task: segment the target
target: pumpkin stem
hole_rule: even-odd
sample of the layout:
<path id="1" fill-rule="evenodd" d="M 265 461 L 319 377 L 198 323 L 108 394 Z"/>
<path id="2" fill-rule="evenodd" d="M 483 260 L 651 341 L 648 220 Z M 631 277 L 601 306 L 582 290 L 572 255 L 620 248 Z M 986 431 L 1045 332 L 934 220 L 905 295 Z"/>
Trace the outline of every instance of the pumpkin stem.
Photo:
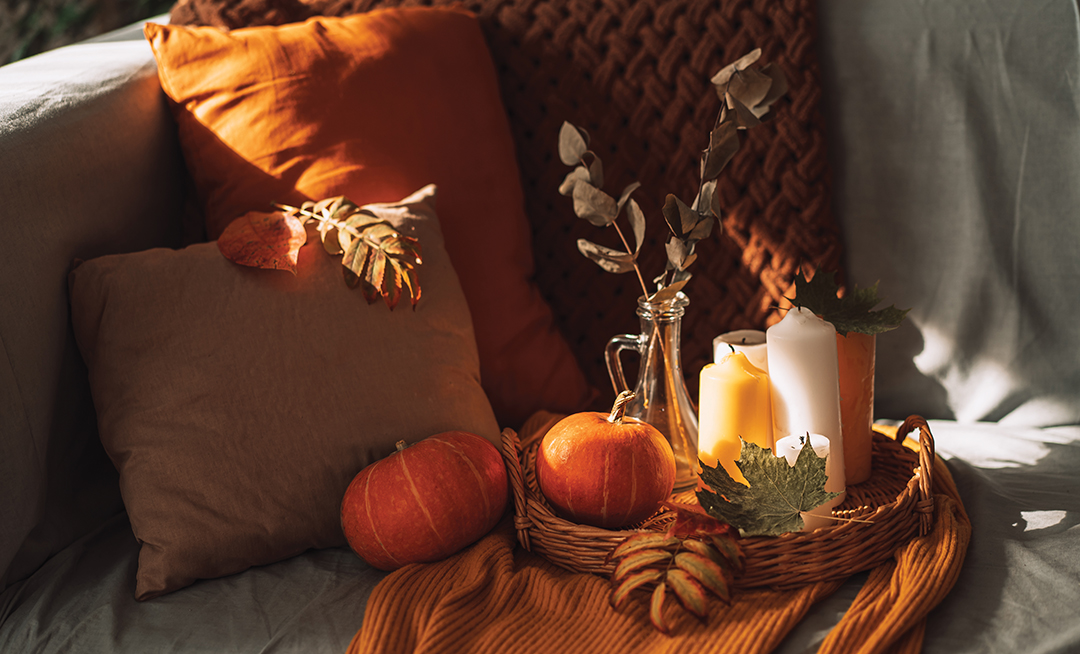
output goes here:
<path id="1" fill-rule="evenodd" d="M 607 421 L 613 424 L 621 424 L 624 416 L 626 405 L 636 397 L 635 391 L 626 390 L 621 392 L 616 398 L 612 409 Z"/>
<path id="2" fill-rule="evenodd" d="M 403 440 L 399 440 L 396 444 L 396 449 L 397 453 L 402 451 L 408 447 L 407 443 Z"/>

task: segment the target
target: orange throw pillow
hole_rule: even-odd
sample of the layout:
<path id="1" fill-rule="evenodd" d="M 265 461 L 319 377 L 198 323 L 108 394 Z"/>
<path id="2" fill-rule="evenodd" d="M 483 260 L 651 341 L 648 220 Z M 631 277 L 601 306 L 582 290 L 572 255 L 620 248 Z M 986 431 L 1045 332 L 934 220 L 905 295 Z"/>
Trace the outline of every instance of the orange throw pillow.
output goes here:
<path id="1" fill-rule="evenodd" d="M 295 203 L 343 194 L 358 204 L 393 201 L 430 182 L 439 186 L 439 212 L 448 251 L 472 312 L 480 357 L 482 381 L 501 424 L 515 427 L 537 408 L 572 411 L 585 407 L 593 394 L 565 341 L 555 328 L 551 311 L 532 282 L 533 260 L 515 154 L 490 57 L 475 15 L 460 9 L 410 8 L 377 11 L 343 18 L 313 18 L 303 23 L 232 30 L 147 24 L 145 32 L 157 59 L 162 87 L 171 100 L 185 157 L 205 212 L 208 236 L 216 239 L 228 223 L 251 209 L 265 210 L 272 202 Z"/>

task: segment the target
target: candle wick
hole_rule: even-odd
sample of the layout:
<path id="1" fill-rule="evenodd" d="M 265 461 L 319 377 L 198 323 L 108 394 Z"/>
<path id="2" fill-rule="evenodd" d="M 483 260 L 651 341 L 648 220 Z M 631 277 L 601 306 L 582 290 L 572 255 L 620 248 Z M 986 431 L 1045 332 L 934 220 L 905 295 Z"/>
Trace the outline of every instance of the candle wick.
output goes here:
<path id="1" fill-rule="evenodd" d="M 746 345 L 746 337 L 742 337 L 741 339 L 741 343 L 742 345 Z"/>
<path id="2" fill-rule="evenodd" d="M 736 350 L 732 344 L 728 343 L 726 343 L 729 347 L 731 351 L 732 355 L 733 354 L 737 351 Z"/>

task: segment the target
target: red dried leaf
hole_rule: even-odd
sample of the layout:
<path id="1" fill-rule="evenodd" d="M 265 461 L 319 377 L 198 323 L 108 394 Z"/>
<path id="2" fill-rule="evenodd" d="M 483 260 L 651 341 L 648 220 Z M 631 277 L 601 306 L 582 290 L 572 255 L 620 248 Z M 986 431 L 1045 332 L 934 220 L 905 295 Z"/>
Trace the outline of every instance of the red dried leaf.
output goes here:
<path id="1" fill-rule="evenodd" d="M 295 274 L 299 250 L 306 242 L 306 233 L 302 222 L 295 217 L 281 212 L 266 213 L 252 211 L 234 220 L 224 231 L 218 241 L 219 250 L 228 259 L 238 264 L 258 268 L 287 270 Z"/>
<path id="2" fill-rule="evenodd" d="M 707 513 L 697 505 L 683 504 L 664 501 L 661 505 L 675 512 L 676 516 L 675 521 L 669 529 L 665 536 L 683 538 L 696 535 L 718 535 L 736 537 L 737 533 L 731 526 L 715 518 Z"/>

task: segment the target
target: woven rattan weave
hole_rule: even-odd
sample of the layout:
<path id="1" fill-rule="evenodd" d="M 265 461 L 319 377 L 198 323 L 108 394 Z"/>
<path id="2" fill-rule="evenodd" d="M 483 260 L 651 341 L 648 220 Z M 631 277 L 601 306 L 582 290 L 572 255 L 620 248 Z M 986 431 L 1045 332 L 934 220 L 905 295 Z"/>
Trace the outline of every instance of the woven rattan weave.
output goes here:
<path id="1" fill-rule="evenodd" d="M 874 432 L 873 473 L 869 481 L 848 488 L 846 500 L 832 512 L 837 524 L 810 532 L 789 533 L 778 537 L 747 537 L 739 540 L 746 559 L 745 570 L 734 580 L 737 587 L 791 588 L 815 582 L 843 578 L 875 567 L 892 556 L 896 549 L 913 537 L 927 533 L 932 526 L 934 501 L 931 493 L 934 453 L 933 437 L 923 417 L 911 416 L 900 427 L 894 440 L 879 432 Z M 503 431 L 503 454 L 508 469 L 515 508 L 515 524 L 521 545 L 568 570 L 610 575 L 615 566 L 605 561 L 610 551 L 635 530 L 609 530 L 577 524 L 558 516 L 539 490 L 535 477 L 535 457 L 541 439 L 554 420 L 531 432 L 523 445 L 513 430 Z M 662 510 L 637 528 L 664 531 L 674 514 Z M 917 429 L 920 433 L 920 446 L 917 453 L 901 444 L 907 435 Z M 696 502 L 692 493 L 673 496 L 673 501 Z"/>

